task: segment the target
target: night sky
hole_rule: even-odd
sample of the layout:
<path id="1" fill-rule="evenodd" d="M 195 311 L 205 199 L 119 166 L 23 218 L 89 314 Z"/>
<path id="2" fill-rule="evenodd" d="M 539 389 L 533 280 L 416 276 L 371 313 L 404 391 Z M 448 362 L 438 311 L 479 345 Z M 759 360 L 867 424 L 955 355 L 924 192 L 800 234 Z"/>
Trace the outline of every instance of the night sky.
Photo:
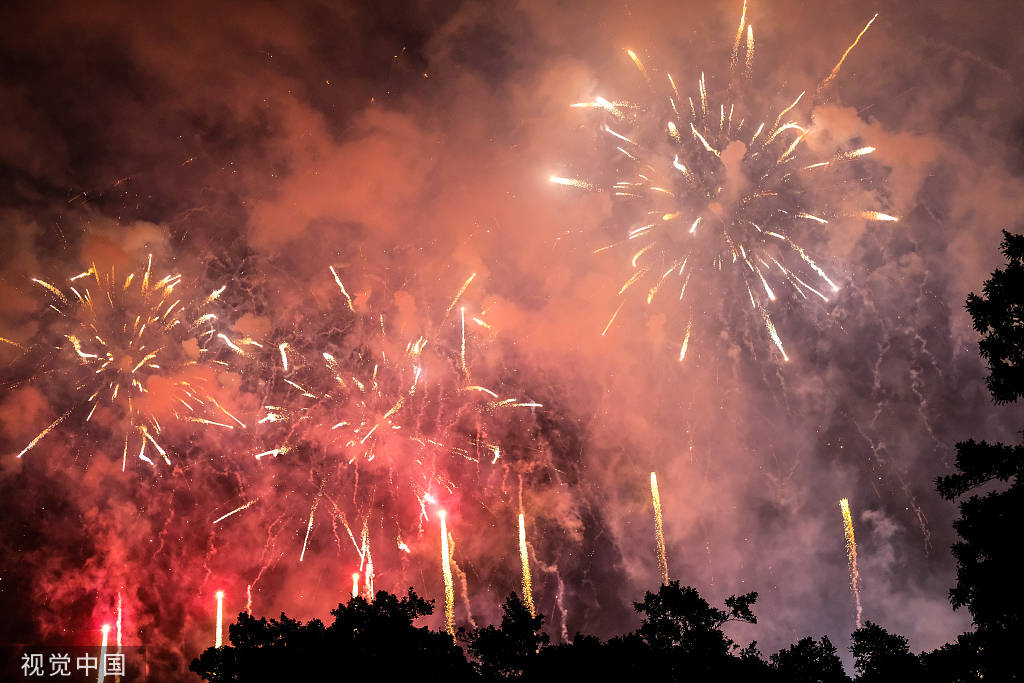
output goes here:
<path id="1" fill-rule="evenodd" d="M 757 589 L 759 624 L 734 632 L 770 653 L 805 635 L 827 634 L 843 652 L 856 623 L 838 500 L 849 497 L 857 537 L 864 617 L 908 637 L 914 650 L 933 649 L 969 628 L 969 616 L 949 608 L 953 506 L 937 497 L 932 480 L 950 470 L 957 440 L 1013 440 L 1020 409 L 993 406 L 964 301 L 999 263 L 1000 229 L 1019 230 L 1024 124 L 1024 10 L 1012 2 L 753 2 L 746 9 L 757 43 L 749 78 L 730 86 L 730 53 L 743 2 L 435 3 L 204 2 L 145 7 L 135 3 L 13 3 L 0 10 L 0 358 L 0 642 L 94 643 L 121 595 L 125 643 L 149 645 L 157 671 L 179 671 L 212 640 L 215 591 L 224 589 L 227 615 L 245 609 L 248 585 L 255 614 L 323 617 L 350 593 L 364 520 L 378 589 L 415 589 L 438 603 L 430 625 L 442 626 L 444 598 L 436 511 L 444 506 L 455 547 L 457 625 L 493 622 L 503 597 L 521 585 L 515 514 L 526 511 L 535 597 L 554 640 L 582 631 L 605 637 L 636 627 L 631 602 L 659 583 L 648 475 L 658 472 L 670 574 L 714 601 Z M 769 122 L 803 90 L 809 93 L 792 115 L 812 131 L 798 154 L 801 165 L 869 144 L 874 154 L 800 185 L 804 200 L 833 208 L 834 220 L 794 233 L 839 287 L 826 301 L 781 290 L 769 310 L 790 361 L 785 362 L 734 280 L 701 261 L 701 314 L 681 363 L 686 305 L 647 306 L 633 295 L 603 336 L 629 272 L 631 251 L 592 253 L 633 228 L 634 218 L 609 191 L 615 163 L 601 113 L 568 106 L 595 99 L 655 101 L 625 49 L 634 49 L 654 78 L 668 70 L 691 95 L 702 71 L 715 106 L 737 92 Z M 123 446 L 127 418 L 112 408 L 86 422 L 87 380 L 50 294 L 31 278 L 68 287 L 68 278 L 90 268 L 141 273 L 151 253 L 154 275 L 181 273 L 183 298 L 198 300 L 226 284 L 210 307 L 218 334 L 263 343 L 242 357 L 212 335 L 174 348 L 172 361 L 202 360 L 195 376 L 246 428 L 161 421 L 170 466 L 151 449 L 152 467 Z M 326 351 L 349 363 L 383 352 L 392 364 L 423 334 L 425 387 L 399 414 L 406 430 L 445 438 L 464 450 L 439 460 L 445 482 L 424 509 L 402 482 L 421 474 L 405 442 L 359 469 L 329 436 L 329 404 L 284 427 L 258 425 L 267 405 L 306 406 L 285 378 L 319 394 L 333 381 L 319 360 Z M 469 383 L 543 406 L 464 413 L 456 407 Z M 880 14 L 824 93 L 818 86 L 875 11 Z M 144 404 L 164 418 L 174 413 L 157 377 Z M 863 220 L 852 209 L 876 209 L 900 217 L 898 223 Z M 18 452 L 66 410 L 69 416 L 19 459 Z M 478 457 L 481 428 L 504 457 Z M 591 191 L 549 183 L 550 176 L 588 179 Z M 468 370 L 461 367 L 460 311 L 465 308 Z M 253 458 L 287 438 L 294 447 L 277 457 Z M 252 499 L 257 502 L 216 525 L 213 521 Z"/>

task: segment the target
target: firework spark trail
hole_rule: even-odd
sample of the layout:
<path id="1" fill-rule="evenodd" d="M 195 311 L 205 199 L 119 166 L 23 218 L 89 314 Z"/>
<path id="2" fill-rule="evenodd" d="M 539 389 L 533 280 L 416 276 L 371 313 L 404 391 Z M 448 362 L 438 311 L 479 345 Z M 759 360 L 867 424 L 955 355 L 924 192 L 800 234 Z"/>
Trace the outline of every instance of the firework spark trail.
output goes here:
<path id="1" fill-rule="evenodd" d="M 214 520 L 210 525 L 215 525 L 220 522 L 229 517 L 248 508 L 258 501 L 258 498 L 252 500 Z"/>
<path id="2" fill-rule="evenodd" d="M 222 647 L 223 623 L 223 605 L 224 591 L 218 590 L 216 594 L 217 605 L 216 610 L 216 622 L 215 645 L 216 649 Z"/>
<path id="3" fill-rule="evenodd" d="M 360 573 L 355 571 L 352 575 L 352 586 L 351 595 L 353 599 L 358 597 L 359 591 Z"/>
<path id="4" fill-rule="evenodd" d="M 852 43 L 843 54 L 828 76 L 824 79 L 819 87 L 819 93 L 825 90 L 837 76 L 843 64 L 848 56 L 857 45 L 863 36 L 877 18 L 878 14 L 876 13 L 863 28 Z"/>
<path id="5" fill-rule="evenodd" d="M 441 560 L 445 591 L 445 620 L 446 630 L 454 640 L 455 635 L 454 624 L 454 590 L 452 573 L 450 563 L 449 544 L 446 520 L 446 512 L 442 510 L 437 513 L 440 520 L 441 546 Z"/>
<path id="6" fill-rule="evenodd" d="M 656 473 L 651 471 L 650 481 L 652 500 L 654 510 L 657 551 L 658 568 L 661 579 L 663 585 L 667 585 L 669 581 L 666 547 L 664 539 L 662 509 Z"/>
<path id="7" fill-rule="evenodd" d="M 848 499 L 844 498 L 839 501 L 844 523 L 844 531 L 849 568 L 851 590 L 855 599 L 856 611 L 856 628 L 861 628 L 862 608 L 860 594 L 860 576 L 857 561 L 857 552 L 851 513 Z"/>
<path id="8" fill-rule="evenodd" d="M 24 454 L 30 450 L 51 431 L 63 421 L 71 414 L 72 410 L 69 410 L 58 418 L 52 423 L 38 434 L 17 456 L 19 460 Z"/>
<path id="9" fill-rule="evenodd" d="M 876 210 L 851 212 L 834 206 L 806 207 L 803 203 L 823 194 L 807 192 L 805 176 L 825 178 L 818 169 L 863 157 L 875 150 L 869 146 L 837 151 L 828 161 L 792 163 L 809 149 L 804 144 L 812 126 L 786 117 L 801 103 L 803 92 L 782 110 L 756 123 L 747 101 L 758 101 L 757 91 L 742 85 L 751 78 L 755 48 L 754 32 L 745 2 L 731 49 L 730 65 L 733 76 L 726 93 L 738 95 L 737 101 L 715 101 L 722 95 L 708 89 L 713 82 L 700 73 L 696 96 L 681 95 L 675 80 L 668 73 L 663 93 L 634 50 L 625 51 L 656 97 L 650 102 L 611 101 L 602 97 L 570 105 L 604 117 L 603 133 L 607 134 L 617 180 L 612 184 L 571 177 L 550 176 L 550 183 L 590 192 L 609 191 L 615 201 L 630 205 L 634 216 L 624 238 L 594 251 L 628 248 L 630 269 L 617 294 L 622 298 L 601 334 L 605 337 L 627 299 L 642 291 L 648 307 L 666 307 L 665 297 L 657 300 L 669 278 L 679 278 L 681 303 L 692 275 L 697 274 L 696 287 L 707 289 L 727 271 L 741 286 L 729 286 L 723 299 L 705 291 L 687 301 L 679 330 L 680 362 L 686 358 L 688 346 L 711 331 L 697 329 L 693 321 L 713 319 L 706 307 L 749 298 L 756 313 L 749 318 L 762 328 L 784 363 L 790 359 L 767 310 L 788 304 L 791 295 L 807 301 L 809 292 L 827 303 L 828 299 L 812 284 L 817 277 L 835 292 L 838 287 L 795 239 L 797 231 L 817 236 L 805 221 L 821 226 L 834 224 L 839 216 L 854 216 L 871 221 L 896 221 L 898 217 Z M 872 22 L 873 17 L 846 51 L 824 85 L 832 79 Z M 689 109 L 680 106 L 685 96 Z"/>
<path id="10" fill-rule="evenodd" d="M 122 641 L 122 595 L 120 589 L 118 593 L 116 613 L 116 644 L 119 652 L 121 651 Z"/>
<path id="11" fill-rule="evenodd" d="M 102 683 L 104 677 L 106 665 L 105 666 L 108 643 L 109 633 L 111 628 L 109 624 L 104 624 L 102 627 L 102 637 L 98 670 L 98 682 Z"/>
<path id="12" fill-rule="evenodd" d="M 532 588 L 532 579 L 530 571 L 524 513 L 519 513 L 518 518 L 519 548 L 522 570 L 522 581 L 523 597 L 531 616 L 536 616 L 536 612 Z"/>

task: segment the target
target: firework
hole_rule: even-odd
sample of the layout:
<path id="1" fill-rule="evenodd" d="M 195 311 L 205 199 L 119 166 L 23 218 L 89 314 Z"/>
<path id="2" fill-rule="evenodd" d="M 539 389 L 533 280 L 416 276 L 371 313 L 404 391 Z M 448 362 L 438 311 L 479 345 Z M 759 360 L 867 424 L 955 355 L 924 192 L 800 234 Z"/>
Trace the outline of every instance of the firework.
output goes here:
<path id="1" fill-rule="evenodd" d="M 651 471 L 650 481 L 652 500 L 654 512 L 658 567 L 661 580 L 663 585 L 667 585 L 669 581 L 667 559 L 663 529 L 663 523 L 661 503 L 656 473 Z"/>
<path id="2" fill-rule="evenodd" d="M 106 663 L 106 656 L 108 644 L 109 634 L 111 628 L 109 624 L 104 624 L 101 629 L 102 635 L 98 672 L 98 681 L 102 682 L 105 673 Z"/>
<path id="3" fill-rule="evenodd" d="M 352 590 L 351 592 L 352 598 L 358 597 L 359 593 L 359 589 L 360 573 L 355 571 L 352 575 Z"/>
<path id="4" fill-rule="evenodd" d="M 471 273 L 448 304 L 440 323 L 431 333 L 400 340 L 390 330 L 390 320 L 382 312 L 370 313 L 366 305 L 355 306 L 337 268 L 329 271 L 342 297 L 339 314 L 352 339 L 323 335 L 330 340 L 319 347 L 302 338 L 263 344 L 264 372 L 270 372 L 263 408 L 254 431 L 260 441 L 253 458 L 268 464 L 266 486 L 288 491 L 283 497 L 266 493 L 226 511 L 212 522 L 216 525 L 262 501 L 274 511 L 300 495 L 306 499 L 302 548 L 295 553 L 301 563 L 307 556 L 307 549 L 318 532 L 319 505 L 327 506 L 339 552 L 347 535 L 359 556 L 367 594 L 373 595 L 373 565 L 369 555 L 369 511 L 380 510 L 382 526 L 393 529 L 396 549 L 409 554 L 408 540 L 421 536 L 439 496 L 449 494 L 471 482 L 501 482 L 507 469 L 501 444 L 489 437 L 490 426 L 496 424 L 506 432 L 505 421 L 526 409 L 540 408 L 540 403 L 504 396 L 472 379 L 473 328 L 493 334 L 482 313 L 469 312 L 462 298 L 477 276 Z M 360 539 L 348 524 L 353 515 L 364 527 Z M 296 457 L 310 461 L 309 469 L 293 467 Z"/>
<path id="5" fill-rule="evenodd" d="M 860 596 L 860 576 L 857 561 L 857 552 L 852 519 L 848 499 L 844 498 L 839 501 L 844 523 L 844 533 L 849 567 L 851 591 L 855 600 L 856 610 L 856 626 L 859 630 L 861 626 L 862 608 Z"/>
<path id="6" fill-rule="evenodd" d="M 531 616 L 535 616 L 535 607 L 533 599 L 532 586 L 532 580 L 530 571 L 528 550 L 527 545 L 525 523 L 525 517 L 522 512 L 518 516 L 519 542 L 519 551 L 522 568 L 522 584 L 524 601 L 530 612 Z"/>
<path id="7" fill-rule="evenodd" d="M 102 271 L 94 264 L 59 286 L 35 277 L 32 282 L 42 289 L 55 316 L 43 334 L 53 334 L 54 340 L 43 339 L 26 350 L 25 360 L 40 381 L 51 375 L 64 377 L 75 390 L 76 403 L 42 431 L 18 454 L 19 459 L 70 417 L 81 414 L 84 425 L 103 415 L 102 423 L 124 425 L 120 440 L 123 469 L 130 454 L 153 466 L 155 457 L 171 465 L 171 457 L 160 436 L 168 419 L 233 429 L 246 427 L 214 396 L 215 371 L 220 364 L 209 344 L 218 336 L 214 324 L 218 317 L 207 309 L 226 290 L 223 286 L 204 296 L 185 290 L 181 273 L 155 278 L 151 255 L 142 269 L 121 276 L 113 269 Z"/>
<path id="8" fill-rule="evenodd" d="M 224 591 L 220 590 L 216 592 L 217 607 L 216 608 L 216 622 L 215 645 L 216 649 L 222 647 L 223 625 L 223 605 Z"/>
<path id="9" fill-rule="evenodd" d="M 789 360 L 771 316 L 783 294 L 799 302 L 816 299 L 826 303 L 840 288 L 799 242 L 805 234 L 820 242 L 823 227 L 844 216 L 892 222 L 897 217 L 875 210 L 846 211 L 816 198 L 835 188 L 819 169 L 867 156 L 875 148 L 837 149 L 829 160 L 801 161 L 806 146 L 801 144 L 814 130 L 794 113 L 805 93 L 771 116 L 757 116 L 759 92 L 751 86 L 755 34 L 744 5 L 732 49 L 730 86 L 717 93 L 703 72 L 695 80 L 696 94 L 684 94 L 671 74 L 658 74 L 631 49 L 625 52 L 655 99 L 648 101 L 611 101 L 601 97 L 571 106 L 591 110 L 604 118 L 600 129 L 614 150 L 615 179 L 609 182 L 551 175 L 549 182 L 586 191 L 607 190 L 632 220 L 622 238 L 596 251 L 619 250 L 630 263 L 630 272 L 617 292 L 622 298 L 601 335 L 606 335 L 628 297 L 644 304 L 681 310 L 678 359 L 683 361 L 699 332 L 694 324 L 710 319 L 709 307 L 750 302 L 748 311 L 783 361 Z M 825 91 L 874 19 L 870 20 L 821 84 L 818 93 Z"/>
<path id="10" fill-rule="evenodd" d="M 440 522 L 441 544 L 441 559 L 445 596 L 445 623 L 447 632 L 454 638 L 455 634 L 454 627 L 454 593 L 453 580 L 450 562 L 449 541 L 446 520 L 446 512 L 442 509 L 438 514 Z"/>

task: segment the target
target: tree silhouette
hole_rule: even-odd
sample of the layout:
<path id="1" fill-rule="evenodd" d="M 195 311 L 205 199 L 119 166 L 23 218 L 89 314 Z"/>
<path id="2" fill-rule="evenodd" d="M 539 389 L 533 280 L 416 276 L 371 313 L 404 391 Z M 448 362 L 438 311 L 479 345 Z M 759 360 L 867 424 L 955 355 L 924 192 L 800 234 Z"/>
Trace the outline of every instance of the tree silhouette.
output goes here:
<path id="1" fill-rule="evenodd" d="M 919 680 L 922 669 L 918 658 L 910 652 L 907 639 L 903 637 L 889 632 L 876 624 L 868 621 L 853 633 L 851 651 L 855 659 L 855 667 L 859 675 L 857 679 L 858 683 L 900 683 Z"/>
<path id="2" fill-rule="evenodd" d="M 944 661 L 948 667 L 959 657 L 956 668 L 965 672 L 978 671 L 987 679 L 1022 680 L 1016 648 L 1024 635 L 1024 592 L 1020 587 L 1020 571 L 1014 539 L 1018 538 L 1024 517 L 1024 446 L 970 441 L 957 443 L 956 473 L 936 479 L 937 492 L 950 501 L 972 494 L 960 503 L 960 518 L 953 523 L 959 538 L 952 548 L 957 565 L 957 582 L 950 592 L 950 601 L 954 608 L 968 607 L 977 631 L 928 656 L 928 662 Z M 1024 393 L 1024 236 L 1005 233 L 1001 248 L 1008 261 L 1005 268 L 994 270 L 980 297 L 972 293 L 967 300 L 967 308 L 983 338 L 979 344 L 982 356 L 989 360 L 987 384 L 996 403 L 1013 402 Z"/>
<path id="3" fill-rule="evenodd" d="M 407 596 L 400 598 L 381 590 L 371 602 L 359 596 L 331 611 L 336 620 L 327 628 L 318 618 L 305 623 L 281 615 L 280 620 L 253 617 L 245 613 L 239 614 L 238 621 L 229 627 L 229 646 L 207 649 L 189 667 L 205 680 L 214 682 L 247 681 L 328 680 L 354 678 L 412 679 L 421 677 L 426 673 L 450 681 L 471 680 L 473 672 L 461 650 L 448 634 L 413 625 L 415 619 L 432 614 L 433 603 L 420 597 L 410 588 Z"/>
<path id="4" fill-rule="evenodd" d="M 660 587 L 657 593 L 646 592 L 643 602 L 634 603 L 636 611 L 644 616 L 636 635 L 650 650 L 659 667 L 676 679 L 684 676 L 722 674 L 739 675 L 741 671 L 764 667 L 757 653 L 754 643 L 737 653 L 739 646 L 721 631 L 726 622 L 739 621 L 753 624 L 757 621 L 751 609 L 757 598 L 756 592 L 728 598 L 725 602 L 726 610 L 714 608 L 692 587 L 681 587 L 677 580 Z"/>
<path id="5" fill-rule="evenodd" d="M 791 683 L 849 683 L 850 679 L 846 674 L 836 649 L 827 636 L 823 636 L 819 642 L 810 637 L 805 637 L 793 645 L 770 656 L 771 667 L 779 679 Z"/>
<path id="6" fill-rule="evenodd" d="M 974 322 L 974 327 L 983 337 L 979 344 L 981 355 L 988 360 L 990 373 L 986 383 L 997 404 L 1011 402 L 1024 395 L 1024 235 L 1011 234 L 1004 230 L 1001 251 L 1007 258 L 1007 267 L 994 270 L 990 279 L 985 282 L 982 297 L 972 293 L 968 296 L 966 306 Z"/>
<path id="7" fill-rule="evenodd" d="M 477 660 L 479 671 L 485 680 L 508 680 L 521 678 L 535 661 L 541 648 L 549 642 L 549 636 L 541 630 L 544 619 L 543 615 L 532 616 L 520 597 L 515 593 L 510 593 L 504 604 L 500 630 L 491 625 L 475 630 L 469 637 L 469 650 Z"/>

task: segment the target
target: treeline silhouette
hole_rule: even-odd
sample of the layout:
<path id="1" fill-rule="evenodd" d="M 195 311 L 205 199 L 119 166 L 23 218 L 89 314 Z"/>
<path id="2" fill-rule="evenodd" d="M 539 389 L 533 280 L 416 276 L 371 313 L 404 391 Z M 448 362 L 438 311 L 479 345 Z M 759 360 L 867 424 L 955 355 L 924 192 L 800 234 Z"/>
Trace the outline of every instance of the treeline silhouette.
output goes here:
<path id="1" fill-rule="evenodd" d="M 1024 658 L 1016 650 L 1024 641 L 1024 591 L 1018 545 L 1024 520 L 1024 446 L 968 441 L 956 445 L 955 473 L 936 479 L 936 490 L 948 501 L 960 500 L 960 518 L 953 523 L 959 539 L 952 548 L 957 567 L 956 583 L 949 593 L 953 609 L 968 608 L 975 628 L 934 651 L 913 654 L 907 639 L 869 621 L 852 633 L 851 648 L 856 677 L 849 678 L 829 637 L 806 638 L 765 658 L 754 642 L 741 647 L 722 630 L 728 622 L 755 623 L 756 591 L 726 599 L 723 610 L 712 606 L 693 588 L 672 581 L 634 604 L 642 623 L 636 631 L 606 640 L 579 634 L 569 643 L 550 644 L 542 615 L 533 616 L 514 592 L 504 601 L 502 623 L 450 634 L 415 626 L 416 619 L 432 614 L 433 604 L 411 590 L 402 598 L 380 590 L 371 602 L 359 596 L 333 610 L 334 622 L 255 618 L 243 612 L 229 628 L 229 646 L 206 649 L 189 667 L 206 681 L 375 680 L 517 681 L 627 680 L 643 677 L 659 681 L 731 681 L 803 683 L 876 683 L 926 681 L 941 683 L 1024 680 Z M 993 272 L 980 295 L 970 294 L 966 306 L 981 337 L 980 350 L 990 369 L 986 384 L 996 403 L 1012 403 L 1024 395 L 1024 236 L 1004 232 L 1002 251 L 1008 263 Z"/>

